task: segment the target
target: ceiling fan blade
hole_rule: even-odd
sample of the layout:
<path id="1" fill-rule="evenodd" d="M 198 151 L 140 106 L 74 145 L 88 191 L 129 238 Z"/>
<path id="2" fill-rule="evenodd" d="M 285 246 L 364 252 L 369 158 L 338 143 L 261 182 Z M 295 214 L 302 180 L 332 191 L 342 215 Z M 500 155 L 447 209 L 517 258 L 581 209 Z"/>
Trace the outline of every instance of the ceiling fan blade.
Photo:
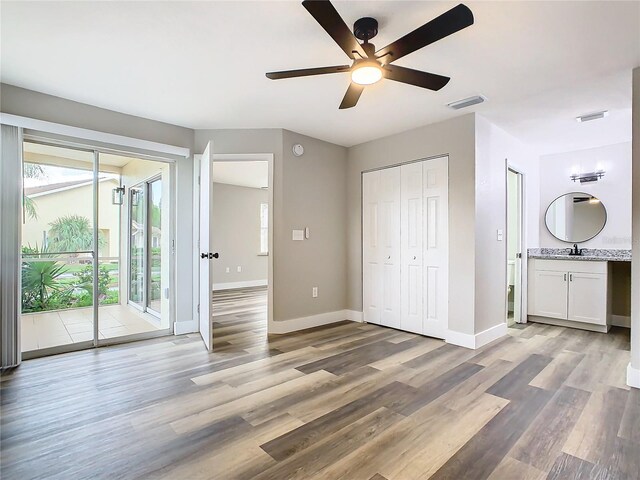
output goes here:
<path id="1" fill-rule="evenodd" d="M 321 67 L 304 69 L 284 71 L 266 73 L 266 76 L 271 79 L 279 79 L 299 77 L 327 74 L 348 72 L 350 70 L 350 66 L 346 65 L 340 66 Z"/>
<path id="2" fill-rule="evenodd" d="M 349 86 L 345 95 L 338 109 L 345 109 L 354 107 L 357 103 L 364 89 L 364 86 L 352 82 Z"/>
<path id="3" fill-rule="evenodd" d="M 450 81 L 450 77 L 443 76 L 431 73 L 411 69 L 393 65 L 385 65 L 383 69 L 385 78 L 391 80 L 408 84 L 436 91 L 442 88 Z"/>
<path id="4" fill-rule="evenodd" d="M 387 64 L 415 51 L 450 35 L 473 24 L 474 20 L 473 14 L 467 6 L 460 4 L 436 18 L 427 23 L 378 51 L 376 55 L 382 63 Z"/>
<path id="5" fill-rule="evenodd" d="M 325 30 L 351 59 L 368 58 L 364 50 L 349 28 L 329 0 L 306 0 L 301 3 Z M 354 54 L 355 51 L 359 55 Z"/>

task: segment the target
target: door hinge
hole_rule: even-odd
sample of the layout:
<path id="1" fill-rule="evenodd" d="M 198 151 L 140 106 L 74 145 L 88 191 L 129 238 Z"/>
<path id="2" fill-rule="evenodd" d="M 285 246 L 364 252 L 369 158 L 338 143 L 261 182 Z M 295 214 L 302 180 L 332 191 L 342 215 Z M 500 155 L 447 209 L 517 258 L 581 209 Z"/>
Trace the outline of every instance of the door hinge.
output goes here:
<path id="1" fill-rule="evenodd" d="M 522 253 L 517 253 L 516 256 L 516 258 L 520 259 L 521 257 L 522 259 Z"/>
<path id="2" fill-rule="evenodd" d="M 201 183 L 201 178 L 202 177 L 198 176 L 198 185 L 202 184 Z"/>
<path id="3" fill-rule="evenodd" d="M 200 311 L 200 304 L 198 304 L 197 307 L 197 312 L 199 315 Z"/>

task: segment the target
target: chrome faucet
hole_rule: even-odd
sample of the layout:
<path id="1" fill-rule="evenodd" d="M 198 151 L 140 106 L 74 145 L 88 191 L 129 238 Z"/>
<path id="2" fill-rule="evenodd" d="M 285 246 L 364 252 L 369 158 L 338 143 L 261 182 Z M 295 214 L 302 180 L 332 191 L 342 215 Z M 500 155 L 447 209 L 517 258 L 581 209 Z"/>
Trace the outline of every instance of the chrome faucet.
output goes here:
<path id="1" fill-rule="evenodd" d="M 581 256 L 583 253 L 583 249 L 578 249 L 578 248 L 577 244 L 574 244 L 572 249 L 569 250 L 569 255 L 576 256 Z"/>

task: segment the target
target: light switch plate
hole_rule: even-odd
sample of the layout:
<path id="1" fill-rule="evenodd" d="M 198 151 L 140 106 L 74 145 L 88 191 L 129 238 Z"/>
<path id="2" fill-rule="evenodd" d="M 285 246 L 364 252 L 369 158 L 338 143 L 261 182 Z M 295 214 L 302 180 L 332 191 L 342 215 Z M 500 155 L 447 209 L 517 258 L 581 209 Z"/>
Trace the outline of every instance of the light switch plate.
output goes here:
<path id="1" fill-rule="evenodd" d="M 242 268 L 241 266 L 237 266 L 237 271 L 238 273 L 242 272 Z"/>
<path id="2" fill-rule="evenodd" d="M 497 232 L 497 241 L 503 241 L 503 231 L 502 229 L 498 229 Z"/>
<path id="3" fill-rule="evenodd" d="M 312 290 L 312 296 L 313 298 L 317 298 L 318 296 L 318 287 L 313 287 Z"/>
<path id="4" fill-rule="evenodd" d="M 305 238 L 308 239 L 310 238 L 310 231 L 308 227 L 305 227 L 304 231 L 305 233 Z"/>
<path id="5" fill-rule="evenodd" d="M 292 230 L 292 240 L 297 241 L 303 241 L 304 239 L 304 230 L 294 230 L 296 229 Z"/>

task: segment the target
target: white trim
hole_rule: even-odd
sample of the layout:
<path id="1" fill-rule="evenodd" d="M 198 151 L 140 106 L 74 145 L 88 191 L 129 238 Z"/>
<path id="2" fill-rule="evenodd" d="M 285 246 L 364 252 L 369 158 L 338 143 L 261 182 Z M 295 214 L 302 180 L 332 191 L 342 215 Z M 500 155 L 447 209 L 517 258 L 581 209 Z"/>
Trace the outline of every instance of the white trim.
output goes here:
<path id="1" fill-rule="evenodd" d="M 269 331 L 270 334 L 282 334 L 306 329 L 352 319 L 349 318 L 349 310 L 340 310 L 338 311 L 330 312 L 304 317 L 282 321 L 278 321 L 272 322 Z"/>
<path id="2" fill-rule="evenodd" d="M 612 314 L 610 317 L 610 324 L 613 326 L 623 327 L 627 328 L 631 328 L 631 317 L 629 316 L 617 315 Z"/>
<path id="3" fill-rule="evenodd" d="M 244 281 L 221 283 L 213 283 L 213 291 L 225 290 L 234 289 L 264 286 L 268 286 L 268 282 L 267 278 L 262 280 L 256 280 Z"/>
<path id="4" fill-rule="evenodd" d="M 477 334 L 467 334 L 451 330 L 448 330 L 445 338 L 445 342 L 455 345 L 471 349 L 478 349 L 507 334 L 507 323 L 501 323 L 497 325 Z"/>
<path id="5" fill-rule="evenodd" d="M 0 123 L 60 135 L 86 140 L 145 150 L 188 158 L 191 154 L 190 149 L 151 141 L 144 140 L 77 127 L 61 124 L 5 113 L 0 113 Z"/>
<path id="6" fill-rule="evenodd" d="M 199 330 L 199 325 L 198 320 L 190 320 L 188 321 L 174 322 L 174 335 L 180 335 L 190 333 L 197 333 Z"/>
<path id="7" fill-rule="evenodd" d="M 348 320 L 362 323 L 363 321 L 363 312 L 361 311 L 349 310 L 345 310 L 347 317 Z"/>
<path id="8" fill-rule="evenodd" d="M 73 185 L 45 191 L 32 194 L 25 195 L 30 198 L 37 198 L 51 194 L 59 193 L 77 188 L 89 186 L 93 186 L 93 179 L 84 182 Z M 117 182 L 118 180 L 114 178 L 106 177 L 101 179 L 99 177 L 98 182 L 101 183 L 105 181 L 112 180 Z M 63 168 L 68 168 L 67 166 Z"/>
<path id="9" fill-rule="evenodd" d="M 633 368 L 630 362 L 627 368 L 627 384 L 628 386 L 640 389 L 640 369 Z"/>

